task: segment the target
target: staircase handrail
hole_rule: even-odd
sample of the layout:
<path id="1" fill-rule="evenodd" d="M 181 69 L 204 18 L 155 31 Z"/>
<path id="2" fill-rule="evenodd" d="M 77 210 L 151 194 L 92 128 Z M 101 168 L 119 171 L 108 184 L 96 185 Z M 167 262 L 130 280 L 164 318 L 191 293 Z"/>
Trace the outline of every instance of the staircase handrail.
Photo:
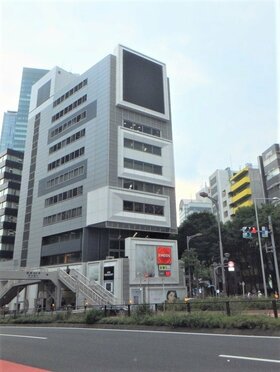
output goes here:
<path id="1" fill-rule="evenodd" d="M 101 297 L 105 297 L 105 298 L 108 302 L 112 304 L 116 304 L 117 302 L 117 298 L 109 291 L 97 282 L 93 280 L 94 281 L 91 281 L 85 276 L 75 269 L 72 269 L 70 273 L 70 274 L 75 276 L 84 284 L 90 288 L 98 293 Z"/>
<path id="2" fill-rule="evenodd" d="M 13 286 L 19 282 L 18 280 L 8 280 L 7 282 L 2 288 L 0 292 L 0 298 L 2 298 Z"/>
<path id="3" fill-rule="evenodd" d="M 83 293 L 92 304 L 96 304 L 96 303 L 100 305 L 107 304 L 108 300 L 97 293 L 91 288 L 89 287 L 78 278 L 79 277 L 74 275 L 76 274 L 71 273 L 71 275 L 67 274 L 65 271 L 60 269 L 58 272 L 60 278 L 65 284 L 69 286 L 69 287 L 73 292 L 77 292 L 77 290 L 79 290 L 83 292 Z"/>

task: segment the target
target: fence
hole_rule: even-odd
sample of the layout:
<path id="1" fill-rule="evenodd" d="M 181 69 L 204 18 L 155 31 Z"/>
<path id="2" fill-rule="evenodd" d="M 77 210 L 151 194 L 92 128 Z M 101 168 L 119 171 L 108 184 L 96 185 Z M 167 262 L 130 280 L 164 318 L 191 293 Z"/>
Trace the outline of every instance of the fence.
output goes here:
<path id="1" fill-rule="evenodd" d="M 244 314 L 251 315 L 264 315 L 277 318 L 280 307 L 280 300 L 273 299 L 271 300 L 215 300 L 211 301 L 203 300 L 189 300 L 185 302 L 150 304 L 135 304 L 113 305 L 100 305 L 84 306 L 76 309 L 69 306 L 59 309 L 53 309 L 50 311 L 45 311 L 42 309 L 31 309 L 27 314 L 34 313 L 40 316 L 40 315 L 60 312 L 71 313 L 82 313 L 94 309 L 98 310 L 103 312 L 104 317 L 116 315 L 121 315 L 130 316 L 134 313 L 147 314 L 167 312 L 169 311 L 176 312 L 185 312 L 189 313 L 202 312 L 220 313 L 228 316 Z M 1 308 L 1 314 L 4 318 L 7 314 L 17 316 L 20 314 L 14 311 L 5 311 Z M 22 315 L 26 315 L 26 313 L 22 313 Z"/>
<path id="2" fill-rule="evenodd" d="M 120 314 L 130 316 L 134 313 L 157 313 L 169 311 L 178 312 L 186 312 L 191 313 L 204 311 L 207 312 L 212 312 L 225 314 L 228 316 L 241 314 L 254 315 L 265 315 L 278 318 L 278 313 L 280 306 L 280 301 L 273 299 L 271 300 L 256 300 L 258 301 L 250 300 L 239 300 L 209 301 L 196 301 L 198 300 L 184 302 L 153 304 L 138 304 L 112 305 L 106 305 L 101 308 L 105 317 Z M 88 309 L 94 308 L 98 309 L 98 307 L 89 307 Z"/>

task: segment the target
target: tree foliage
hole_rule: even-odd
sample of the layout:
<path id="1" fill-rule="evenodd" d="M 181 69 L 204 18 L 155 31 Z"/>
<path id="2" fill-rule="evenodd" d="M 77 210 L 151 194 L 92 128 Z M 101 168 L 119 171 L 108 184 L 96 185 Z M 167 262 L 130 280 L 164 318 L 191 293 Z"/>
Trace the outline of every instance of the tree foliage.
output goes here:
<path id="1" fill-rule="evenodd" d="M 221 228 L 223 247 L 223 252 L 230 254 L 230 259 L 236 263 L 236 270 L 240 281 L 244 281 L 249 290 L 260 288 L 262 284 L 259 243 L 257 234 L 250 239 L 244 239 L 242 236 L 242 226 L 256 226 L 256 215 L 254 206 L 239 209 L 233 219 L 225 224 L 221 224 Z M 199 267 L 198 261 L 202 265 L 209 267 L 215 262 L 220 262 L 218 227 L 216 217 L 209 213 L 204 212 L 202 213 L 194 213 L 187 218 L 179 227 L 177 236 L 178 244 L 179 257 L 184 259 L 187 264 L 189 260 L 193 260 L 194 267 Z M 269 229 L 268 216 L 271 217 L 276 249 L 278 256 L 278 264 L 280 260 L 280 205 L 273 205 L 269 204 L 258 207 L 257 212 L 260 228 L 264 226 Z M 273 280 L 273 288 L 267 288 L 273 290 L 275 287 L 275 273 L 273 255 L 268 247 L 271 246 L 271 231 L 269 237 L 261 239 L 266 278 L 270 275 Z M 189 245 L 194 252 L 188 259 L 186 254 L 187 242 L 186 244 L 187 236 L 191 236 L 199 233 L 204 234 L 200 237 L 196 237 L 190 240 Z"/>

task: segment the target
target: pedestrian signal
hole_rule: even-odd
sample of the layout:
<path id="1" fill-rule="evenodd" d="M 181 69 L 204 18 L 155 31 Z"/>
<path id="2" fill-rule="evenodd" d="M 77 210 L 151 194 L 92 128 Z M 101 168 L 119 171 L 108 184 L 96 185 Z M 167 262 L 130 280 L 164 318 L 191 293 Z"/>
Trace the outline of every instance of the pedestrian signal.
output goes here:
<path id="1" fill-rule="evenodd" d="M 261 230 L 261 234 L 262 238 L 268 238 L 269 232 L 267 228 L 268 227 L 262 226 Z"/>

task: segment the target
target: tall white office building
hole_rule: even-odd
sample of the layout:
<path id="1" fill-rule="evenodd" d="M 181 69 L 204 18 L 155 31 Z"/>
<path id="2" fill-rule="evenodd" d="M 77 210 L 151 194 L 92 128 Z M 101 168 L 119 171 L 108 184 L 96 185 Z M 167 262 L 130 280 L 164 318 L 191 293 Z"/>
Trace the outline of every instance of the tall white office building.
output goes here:
<path id="1" fill-rule="evenodd" d="M 231 216 L 230 201 L 229 195 L 231 183 L 230 185 L 230 179 L 234 173 L 229 167 L 224 170 L 217 169 L 209 178 L 210 192 L 211 197 L 217 200 L 219 209 L 220 220 L 224 223 L 230 220 Z M 214 214 L 217 214 L 216 206 L 213 203 L 213 210 Z"/>
<path id="2" fill-rule="evenodd" d="M 119 45 L 115 55 L 109 55 L 81 75 L 72 74 L 58 67 L 54 68 L 33 85 L 30 106 L 20 199 L 14 256 L 15 266 L 47 266 L 104 259 L 108 256 L 124 257 L 124 239 L 131 236 L 165 239 L 177 231 L 176 217 L 174 165 L 169 87 L 165 64 Z"/>

